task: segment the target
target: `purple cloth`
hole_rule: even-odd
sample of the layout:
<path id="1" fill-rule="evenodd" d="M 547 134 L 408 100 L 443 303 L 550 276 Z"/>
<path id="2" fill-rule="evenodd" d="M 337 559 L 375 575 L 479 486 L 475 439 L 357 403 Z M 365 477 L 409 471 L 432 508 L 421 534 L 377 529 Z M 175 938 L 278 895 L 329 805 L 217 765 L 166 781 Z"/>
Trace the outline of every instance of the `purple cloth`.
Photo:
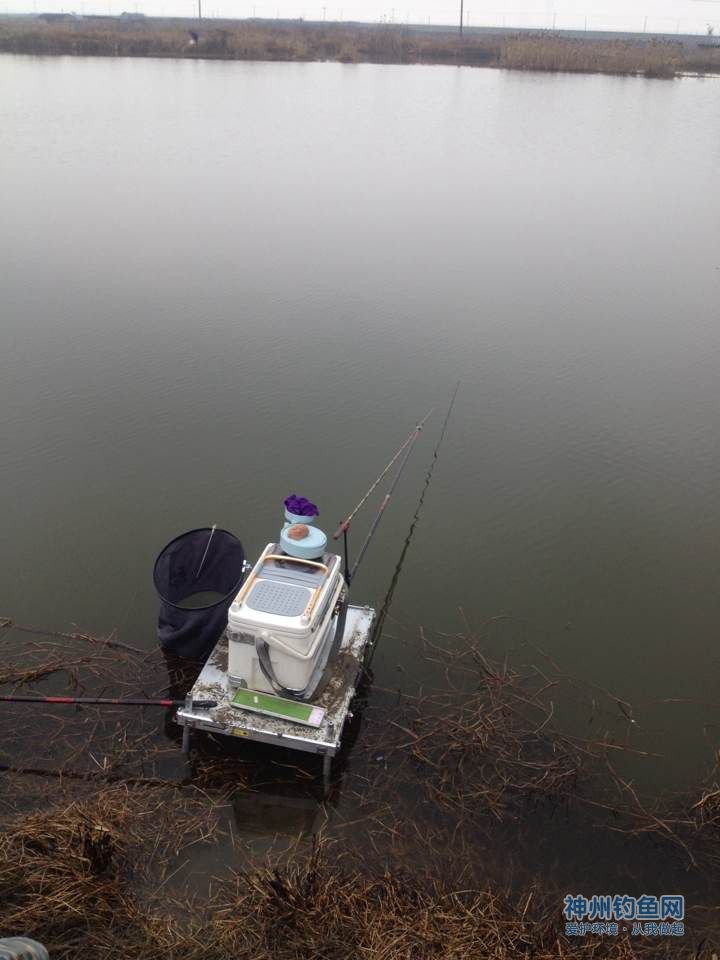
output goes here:
<path id="1" fill-rule="evenodd" d="M 319 510 L 317 506 L 304 497 L 299 497 L 295 494 L 291 494 L 285 499 L 284 504 L 288 512 L 297 516 L 304 516 L 306 517 L 319 516 Z"/>

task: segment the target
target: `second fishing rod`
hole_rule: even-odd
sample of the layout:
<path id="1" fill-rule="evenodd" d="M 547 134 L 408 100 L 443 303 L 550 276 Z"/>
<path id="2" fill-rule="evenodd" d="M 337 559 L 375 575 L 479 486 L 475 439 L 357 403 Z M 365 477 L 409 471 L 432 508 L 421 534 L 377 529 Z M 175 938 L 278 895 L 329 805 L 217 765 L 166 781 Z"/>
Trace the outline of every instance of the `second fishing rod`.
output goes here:
<path id="1" fill-rule="evenodd" d="M 411 454 L 414 445 L 421 433 L 425 424 L 434 411 L 434 406 L 417 424 L 412 432 L 403 443 L 383 470 L 373 482 L 368 490 L 346 518 L 342 521 L 333 535 L 334 540 L 343 535 L 345 580 L 349 587 L 364 557 L 368 547 L 374 535 Z M 349 558 L 348 533 L 352 520 L 392 467 L 400 459 L 398 468 L 373 520 L 355 561 L 351 568 Z"/>

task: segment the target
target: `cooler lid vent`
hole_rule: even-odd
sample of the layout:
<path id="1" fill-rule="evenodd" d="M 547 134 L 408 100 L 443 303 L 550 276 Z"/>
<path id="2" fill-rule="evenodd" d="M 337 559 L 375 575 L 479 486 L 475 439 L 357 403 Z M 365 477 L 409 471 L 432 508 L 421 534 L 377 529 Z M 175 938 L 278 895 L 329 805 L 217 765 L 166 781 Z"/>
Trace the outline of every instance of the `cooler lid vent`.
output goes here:
<path id="1" fill-rule="evenodd" d="M 246 601 L 248 607 L 260 612 L 287 617 L 299 617 L 305 610 L 311 597 L 312 591 L 306 588 L 291 584 L 269 580 L 259 580 L 253 587 Z"/>

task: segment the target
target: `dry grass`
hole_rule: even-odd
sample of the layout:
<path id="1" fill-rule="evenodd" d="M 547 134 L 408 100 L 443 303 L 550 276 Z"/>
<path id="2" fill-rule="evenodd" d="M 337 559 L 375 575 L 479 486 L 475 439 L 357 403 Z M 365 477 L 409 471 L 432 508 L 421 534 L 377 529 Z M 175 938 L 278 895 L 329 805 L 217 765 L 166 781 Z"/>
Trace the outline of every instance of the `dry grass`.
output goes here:
<path id="1" fill-rule="evenodd" d="M 268 785 L 265 770 L 253 785 L 245 752 L 214 751 L 199 739 L 190 771 L 174 777 L 158 775 L 177 745 L 167 741 L 154 711 L 34 709 L 30 730 L 7 714 L 1 738 L 7 759 L 0 804 L 0 929 L 31 935 L 48 945 L 55 960 L 88 956 L 129 960 L 348 960 L 501 960 L 709 958 L 718 948 L 716 923 L 695 913 L 685 938 L 565 938 L 560 909 L 564 891 L 539 862 L 516 874 L 496 871 L 494 861 L 522 857 L 522 832 L 548 828 L 553 814 L 562 813 L 557 829 L 575 832 L 579 845 L 615 843 L 621 857 L 677 864 L 673 874 L 709 891 L 706 901 L 714 905 L 720 878 L 720 789 L 717 770 L 685 801 L 643 797 L 615 772 L 613 756 L 644 753 L 633 723 L 633 706 L 608 692 L 574 683 L 536 649 L 534 668 L 521 669 L 487 658 L 481 636 L 435 640 L 420 636 L 424 655 L 442 678 L 442 691 L 392 696 L 377 690 L 376 707 L 366 706 L 361 737 L 341 786 L 346 803 L 332 816 L 332 797 L 320 832 L 312 841 L 300 834 L 259 861 L 232 826 L 236 800 Z M 6 659 L 4 682 L 14 687 L 57 682 L 59 669 L 84 689 L 104 682 L 129 694 L 158 689 L 167 681 L 162 660 L 83 634 L 37 639 L 29 628 L 12 635 L 13 662 Z M 598 731 L 592 739 L 577 739 L 556 728 L 553 706 L 572 696 L 591 703 Z"/>
<path id="2" fill-rule="evenodd" d="M 30 20 L 0 22 L 0 50 L 14 53 L 205 58 L 251 60 L 316 61 L 482 65 L 527 70 L 641 74 L 651 77 L 670 77 L 686 72 L 720 73 L 720 49 L 689 49 L 678 43 L 650 43 L 570 39 L 551 35 L 500 37 L 467 34 L 462 40 L 452 33 L 416 32 L 399 26 L 284 23 L 248 21 L 216 21 L 199 29 L 199 43 L 193 44 L 189 31 L 198 29 L 194 21 L 160 20 L 125 22 L 102 18 L 65 22 Z"/>
<path id="3" fill-rule="evenodd" d="M 106 951 L 99 955 L 110 956 L 112 942 L 116 950 L 127 940 L 131 952 L 122 951 L 122 956 L 139 956 L 132 938 L 147 940 L 142 928 L 150 925 L 152 916 L 143 904 L 152 890 L 165 883 L 187 846 L 217 838 L 217 822 L 212 804 L 198 795 L 175 797 L 171 803 L 161 788 L 130 788 L 123 786 L 107 787 L 85 798 L 58 802 L 45 811 L 23 814 L 9 821 L 0 839 L 0 922 L 4 930 L 22 931 L 46 943 L 54 957 L 78 956 L 81 949 Z"/>
<path id="4" fill-rule="evenodd" d="M 414 34 L 401 28 L 386 26 L 368 26 L 356 27 L 332 24 L 322 27 L 300 24 L 269 24 L 252 21 L 229 21 L 205 25 L 200 30 L 193 21 L 128 22 L 88 21 L 49 23 L 34 21 L 0 23 L 0 50 L 19 53 L 212 58 L 249 60 L 372 62 L 382 63 L 497 62 L 500 50 L 499 43 L 485 38 L 466 41 L 460 48 L 454 36 Z M 199 43 L 193 44 L 189 31 L 199 29 Z"/>
<path id="5" fill-rule="evenodd" d="M 422 851 L 450 876 L 449 866 L 459 852 L 470 863 L 480 849 L 491 851 L 502 836 L 515 835 L 526 827 L 533 830 L 552 818 L 571 820 L 582 843 L 590 830 L 599 844 L 603 831 L 622 857 L 622 845 L 632 846 L 639 860 L 657 855 L 712 885 L 720 883 L 720 751 L 714 750 L 713 762 L 703 783 L 681 796 L 644 795 L 620 770 L 629 763 L 662 763 L 662 758 L 647 748 L 632 704 L 595 685 L 586 686 L 567 676 L 539 648 L 533 648 L 534 665 L 521 670 L 504 661 L 493 661 L 484 654 L 482 637 L 468 635 L 443 644 L 421 633 L 423 657 L 436 665 L 445 690 L 416 696 L 402 695 L 392 710 L 365 717 L 365 735 L 373 750 L 382 742 L 381 765 L 358 778 L 372 780 L 371 792 L 360 782 L 357 804 L 365 811 L 367 836 L 377 856 L 401 861 Z M 572 735 L 554 723 L 555 708 L 572 701 L 591 718 L 593 734 L 583 738 Z M 400 816 L 398 796 L 408 799 Z"/>
<path id="6" fill-rule="evenodd" d="M 46 944 L 55 960 L 89 956 L 102 960 L 175 960 L 347 960 L 348 956 L 371 960 L 500 960 L 602 957 L 606 960 L 697 956 L 693 948 L 617 938 L 570 941 L 563 935 L 557 905 L 534 887 L 519 893 L 487 886 L 452 886 L 434 878 L 431 865 L 374 874 L 350 856 L 339 862 L 332 845 L 319 840 L 286 860 L 216 879 L 205 897 L 172 883 L 188 846 L 217 841 L 215 816 L 198 797 L 168 797 L 162 790 L 106 788 L 79 801 L 56 805 L 43 813 L 18 816 L 9 822 L 0 841 L 0 922 L 5 930 L 20 930 Z"/>
<path id="7" fill-rule="evenodd" d="M 687 70 L 685 48 L 679 43 L 654 43 L 642 44 L 626 41 L 587 41 L 554 37 L 538 38 L 517 38 L 506 41 L 503 45 L 500 61 L 501 66 L 513 69 L 561 72 L 589 72 L 625 75 L 630 74 L 642 74 L 649 77 L 671 78 Z M 715 69 L 720 68 L 720 56 L 715 60 Z"/>

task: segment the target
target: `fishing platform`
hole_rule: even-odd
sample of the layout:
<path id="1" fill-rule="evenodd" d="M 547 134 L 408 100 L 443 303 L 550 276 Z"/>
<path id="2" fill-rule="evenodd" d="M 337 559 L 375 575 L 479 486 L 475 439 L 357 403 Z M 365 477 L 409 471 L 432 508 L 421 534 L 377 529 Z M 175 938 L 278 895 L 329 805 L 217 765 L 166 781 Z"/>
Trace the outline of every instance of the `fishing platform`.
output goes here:
<path id="1" fill-rule="evenodd" d="M 157 557 L 153 577 L 161 602 L 157 636 L 165 652 L 203 661 L 201 672 L 175 717 L 183 732 L 183 753 L 188 753 L 192 730 L 258 742 L 322 756 L 324 785 L 328 787 L 332 758 L 337 754 L 363 667 L 370 662 L 375 640 L 373 608 L 349 603 L 350 586 L 429 413 L 414 429 L 349 516 L 340 524 L 332 539 L 343 538 L 343 556 L 328 550 L 328 536 L 317 526 L 318 506 L 292 493 L 286 500 L 283 524 L 276 541 L 267 544 L 252 567 L 246 561 L 241 543 L 233 534 L 215 527 L 193 530 L 171 541 Z M 399 460 L 398 468 L 352 566 L 349 561 L 347 536 L 351 521 L 384 477 Z"/>
<path id="2" fill-rule="evenodd" d="M 183 726 L 183 749 L 188 751 L 190 730 L 198 730 L 222 736 L 236 737 L 323 756 L 323 778 L 327 786 L 332 760 L 339 750 L 345 722 L 353 716 L 350 709 L 364 660 L 370 644 L 375 611 L 369 607 L 349 604 L 343 636 L 336 658 L 329 666 L 324 686 L 313 700 L 312 706 L 323 710 L 322 721 L 314 727 L 294 721 L 293 716 L 281 717 L 239 708 L 231 703 L 237 691 L 228 678 L 229 641 L 227 629 L 207 660 L 183 707 L 177 711 L 177 722 Z M 217 706 L 210 709 L 194 709 L 193 701 L 217 701 Z M 274 705 L 271 697 L 261 698 L 261 705 L 268 708 Z M 304 704 L 298 703 L 296 709 L 303 710 Z M 283 699 L 283 704 L 292 703 Z"/>
<path id="3" fill-rule="evenodd" d="M 328 550 L 328 537 L 315 525 L 320 511 L 309 500 L 292 495 L 286 499 L 284 521 L 277 541 L 268 543 L 251 569 L 235 536 L 217 529 L 193 531 L 171 542 L 159 556 L 155 570 L 155 584 L 180 598 L 181 606 L 165 597 L 159 623 L 175 644 L 202 641 L 202 670 L 175 718 L 183 728 L 183 752 L 188 753 L 192 729 L 223 736 L 237 737 L 323 756 L 323 776 L 327 786 L 332 758 L 337 753 L 362 666 L 372 644 L 373 609 L 350 604 L 348 560 Z M 221 599 L 206 604 L 216 591 Z"/>

